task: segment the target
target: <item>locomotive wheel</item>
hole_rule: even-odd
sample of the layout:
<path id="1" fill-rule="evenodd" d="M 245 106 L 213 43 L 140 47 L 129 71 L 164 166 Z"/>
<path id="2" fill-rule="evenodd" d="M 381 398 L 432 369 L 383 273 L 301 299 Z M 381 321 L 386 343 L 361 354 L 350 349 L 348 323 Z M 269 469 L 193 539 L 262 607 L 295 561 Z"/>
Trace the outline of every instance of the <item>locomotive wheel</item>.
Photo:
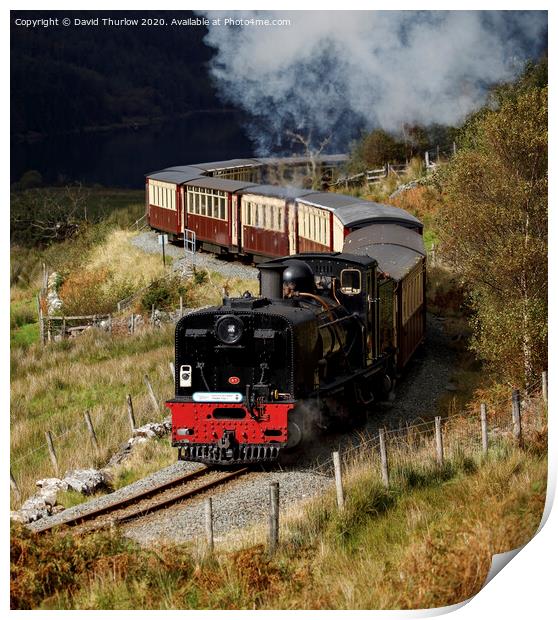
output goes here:
<path id="1" fill-rule="evenodd" d="M 378 399 L 382 401 L 393 401 L 395 398 L 395 383 L 396 385 L 395 375 L 394 371 L 389 367 L 386 372 L 378 383 L 376 388 L 377 390 Z"/>
<path id="2" fill-rule="evenodd" d="M 284 449 L 287 450 L 292 450 L 300 445 L 304 438 L 304 425 L 305 419 L 303 407 L 299 406 L 289 413 L 288 418 L 287 435 L 288 433 L 287 444 Z"/>

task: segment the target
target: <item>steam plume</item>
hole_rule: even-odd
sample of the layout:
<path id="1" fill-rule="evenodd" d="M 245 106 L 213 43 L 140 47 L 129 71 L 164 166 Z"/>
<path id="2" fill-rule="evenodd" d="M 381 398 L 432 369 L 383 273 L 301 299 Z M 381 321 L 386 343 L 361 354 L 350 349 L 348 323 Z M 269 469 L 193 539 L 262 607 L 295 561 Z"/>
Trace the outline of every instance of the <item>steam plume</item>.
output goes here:
<path id="1" fill-rule="evenodd" d="M 206 42 L 217 50 L 210 70 L 223 99 L 251 114 L 248 130 L 260 155 L 278 152 L 285 146 L 287 130 L 303 132 L 317 142 L 331 134 L 330 152 L 345 149 L 349 141 L 357 137 L 361 129 L 380 126 L 388 130 L 399 131 L 403 123 L 455 124 L 484 102 L 488 85 L 511 79 L 522 69 L 526 60 L 540 53 L 546 46 L 547 13 L 542 11 L 502 12 L 456 11 L 330 12 L 234 11 L 230 12 L 204 12 L 209 17 L 291 19 L 291 26 L 260 27 L 254 26 L 210 26 Z"/>

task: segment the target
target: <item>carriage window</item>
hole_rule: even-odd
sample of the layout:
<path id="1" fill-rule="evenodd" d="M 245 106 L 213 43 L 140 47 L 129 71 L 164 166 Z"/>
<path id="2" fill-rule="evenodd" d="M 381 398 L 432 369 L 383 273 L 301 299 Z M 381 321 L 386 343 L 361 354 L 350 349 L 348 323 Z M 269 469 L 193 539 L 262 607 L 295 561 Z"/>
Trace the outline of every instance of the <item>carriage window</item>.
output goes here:
<path id="1" fill-rule="evenodd" d="M 361 272 L 356 269 L 343 269 L 340 274 L 341 286 L 340 290 L 343 294 L 348 295 L 356 295 L 361 293 Z"/>

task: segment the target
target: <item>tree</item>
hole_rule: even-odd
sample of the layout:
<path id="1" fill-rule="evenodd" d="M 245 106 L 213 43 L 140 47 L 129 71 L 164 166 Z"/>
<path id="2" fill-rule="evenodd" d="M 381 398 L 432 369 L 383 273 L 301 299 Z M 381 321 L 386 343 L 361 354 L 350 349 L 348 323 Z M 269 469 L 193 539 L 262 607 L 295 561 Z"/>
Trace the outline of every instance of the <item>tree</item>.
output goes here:
<path id="1" fill-rule="evenodd" d="M 12 243 L 21 243 L 25 245 L 45 245 L 55 241 L 63 241 L 76 235 L 86 226 L 87 216 L 87 203 L 89 196 L 89 190 L 79 185 L 67 186 L 58 192 L 51 189 L 33 189 L 12 193 L 10 208 Z"/>
<path id="2" fill-rule="evenodd" d="M 310 132 L 307 137 L 299 133 L 288 130 L 286 133 L 290 137 L 292 141 L 300 144 L 304 147 L 305 155 L 308 159 L 310 168 L 309 173 L 312 189 L 321 189 L 322 179 L 321 171 L 318 165 L 319 157 L 324 149 L 329 143 L 331 139 L 331 135 L 324 138 L 317 147 L 312 147 L 312 132 Z"/>
<path id="3" fill-rule="evenodd" d="M 391 134 L 381 129 L 374 129 L 373 131 L 365 135 L 357 142 L 352 144 L 351 149 L 351 154 L 348 168 L 349 172 L 361 172 L 366 169 L 377 168 L 389 163 L 405 162 L 405 144 Z"/>
<path id="4" fill-rule="evenodd" d="M 441 174 L 441 183 L 445 193 L 445 207 L 441 210 L 442 249 L 469 287 L 474 314 L 472 346 L 479 356 L 511 383 L 530 384 L 547 364 L 547 87 L 533 86 L 503 98 L 498 109 L 486 109 L 468 122 L 464 135 L 463 146 Z"/>
<path id="5" fill-rule="evenodd" d="M 405 160 L 411 160 L 413 157 L 418 155 L 422 157 L 424 152 L 429 149 L 430 143 L 426 129 L 419 125 L 404 124 L 402 128 L 402 133 L 404 142 L 405 156 Z"/>

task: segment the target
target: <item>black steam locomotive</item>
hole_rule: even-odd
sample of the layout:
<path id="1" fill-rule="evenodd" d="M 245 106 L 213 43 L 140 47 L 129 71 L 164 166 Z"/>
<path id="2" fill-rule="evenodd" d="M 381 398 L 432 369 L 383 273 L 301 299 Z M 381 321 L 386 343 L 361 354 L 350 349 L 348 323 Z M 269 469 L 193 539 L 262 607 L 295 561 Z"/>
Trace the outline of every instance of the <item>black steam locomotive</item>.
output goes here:
<path id="1" fill-rule="evenodd" d="M 344 252 L 300 254 L 260 264 L 260 296 L 224 299 L 222 306 L 196 311 L 182 318 L 176 326 L 175 397 L 166 403 L 172 413 L 172 442 L 179 452 L 179 459 L 215 464 L 250 463 L 277 459 L 281 450 L 294 448 L 320 428 L 326 428 L 335 423 L 348 427 L 363 421 L 368 407 L 379 395 L 390 390 L 395 377 L 423 339 L 425 323 L 424 283 L 425 275 L 425 256 L 422 238 L 416 231 L 390 224 L 380 224 L 355 231 L 345 238 Z"/>

